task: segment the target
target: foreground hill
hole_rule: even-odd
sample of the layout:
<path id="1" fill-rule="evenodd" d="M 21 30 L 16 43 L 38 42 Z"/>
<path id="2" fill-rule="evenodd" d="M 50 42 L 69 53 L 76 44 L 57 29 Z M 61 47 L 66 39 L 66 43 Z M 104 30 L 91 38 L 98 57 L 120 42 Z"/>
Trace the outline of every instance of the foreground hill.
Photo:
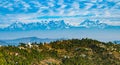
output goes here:
<path id="1" fill-rule="evenodd" d="M 89 39 L 80 39 L 82 40 L 76 39 L 72 39 L 70 40 L 66 40 L 51 42 L 49 44 L 45 43 L 30 43 L 26 44 L 22 43 L 18 46 L 1 46 L 0 49 L 0 64 L 3 65 L 21 65 L 120 65 L 120 44 L 115 44 L 110 42 L 106 43 L 95 40 Z"/>

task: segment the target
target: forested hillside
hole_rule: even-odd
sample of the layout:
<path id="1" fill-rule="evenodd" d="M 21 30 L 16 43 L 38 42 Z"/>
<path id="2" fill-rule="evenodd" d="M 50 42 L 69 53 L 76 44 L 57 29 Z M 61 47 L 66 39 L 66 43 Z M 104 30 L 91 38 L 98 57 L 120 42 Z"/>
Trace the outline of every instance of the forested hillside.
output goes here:
<path id="1" fill-rule="evenodd" d="M 30 44 L 22 43 L 21 42 L 19 46 L 1 46 L 0 49 L 0 65 L 120 65 L 120 44 L 115 44 L 110 42 L 106 43 L 95 40 L 89 39 L 85 38 L 87 39 L 74 39 L 68 40 L 56 41 L 48 43 L 32 43 Z"/>

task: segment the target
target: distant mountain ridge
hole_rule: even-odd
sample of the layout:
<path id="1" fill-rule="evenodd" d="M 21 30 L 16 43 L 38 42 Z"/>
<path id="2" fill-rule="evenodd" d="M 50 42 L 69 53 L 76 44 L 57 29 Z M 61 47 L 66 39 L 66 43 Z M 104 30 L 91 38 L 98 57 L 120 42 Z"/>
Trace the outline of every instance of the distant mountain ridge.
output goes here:
<path id="1" fill-rule="evenodd" d="M 24 37 L 26 38 L 21 38 L 9 40 L 0 40 L 0 45 L 19 45 L 19 43 L 27 43 L 32 42 L 30 43 L 35 42 L 39 43 L 42 42 L 49 42 L 58 40 L 62 40 L 60 39 L 55 39 L 43 38 L 31 37 Z"/>
<path id="2" fill-rule="evenodd" d="M 120 44 L 120 41 L 118 40 L 112 42 L 119 44 Z"/>
<path id="3" fill-rule="evenodd" d="M 0 28 L 1 31 L 22 31 L 26 30 L 24 31 L 29 30 L 48 30 L 61 29 L 76 28 L 97 28 L 101 29 L 110 28 L 120 28 L 120 26 L 115 26 L 109 25 L 105 23 L 101 23 L 99 20 L 93 21 L 92 21 L 88 19 L 85 20 L 78 25 L 79 26 L 70 25 L 69 23 L 65 23 L 65 21 L 63 20 L 55 21 L 51 20 L 53 21 L 46 21 L 38 22 L 30 23 L 26 24 L 21 22 L 16 22 L 12 24 L 7 27 L 3 28 Z"/>
<path id="4" fill-rule="evenodd" d="M 108 26 L 108 25 L 104 23 L 100 23 L 100 21 L 99 20 L 95 21 L 92 21 L 88 19 L 83 22 L 79 24 L 81 25 L 78 26 L 89 28 L 94 28 L 92 27 L 100 28 L 104 28 Z"/>
<path id="5" fill-rule="evenodd" d="M 61 28 L 59 29 L 69 28 L 70 26 L 70 25 L 65 23 L 64 20 L 59 20 L 61 21 L 53 21 L 45 22 L 47 21 L 41 22 L 30 23 L 26 24 L 21 22 L 16 22 L 12 24 L 5 28 L 1 29 L 2 30 L 14 30 L 12 31 L 21 30 L 41 30 L 52 29 L 56 29 Z"/>

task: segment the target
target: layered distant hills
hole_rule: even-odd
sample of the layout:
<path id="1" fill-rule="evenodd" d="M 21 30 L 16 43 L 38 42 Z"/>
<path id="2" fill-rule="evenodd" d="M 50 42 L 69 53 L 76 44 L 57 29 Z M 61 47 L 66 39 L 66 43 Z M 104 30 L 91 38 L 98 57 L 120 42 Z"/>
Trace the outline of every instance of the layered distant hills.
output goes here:
<path id="1" fill-rule="evenodd" d="M 26 37 L 22 38 L 15 39 L 7 40 L 0 40 L 0 45 L 19 45 L 19 43 L 29 43 L 30 42 L 31 43 L 36 42 L 37 43 L 44 42 L 48 43 L 47 42 L 57 41 L 55 40 L 62 40 L 60 39 L 55 39 L 43 38 L 31 37 Z"/>
<path id="2" fill-rule="evenodd" d="M 48 30 L 61 29 L 76 28 L 93 28 L 106 29 L 110 28 L 113 29 L 111 28 L 115 29 L 118 28 L 116 29 L 120 29 L 120 26 L 115 26 L 109 25 L 105 23 L 101 23 L 99 20 L 93 21 L 87 19 L 87 20 L 82 21 L 84 22 L 79 23 L 79 25 L 78 26 L 70 25 L 69 23 L 65 23 L 65 21 L 63 20 L 55 21 L 51 20 L 53 21 L 44 21 L 31 23 L 27 23 L 17 22 L 13 23 L 8 26 L 4 28 L 0 28 L 1 31 L 17 31 L 32 30 Z"/>
<path id="3" fill-rule="evenodd" d="M 63 40 L 67 40 L 65 38 L 61 38 L 57 39 L 58 38 L 54 39 L 50 38 L 45 38 L 31 37 L 25 37 L 23 38 L 12 39 L 6 40 L 0 40 L 0 45 L 6 46 L 9 45 L 15 45 L 16 46 L 20 44 L 21 43 L 45 43 L 43 42 L 48 43 L 55 41 L 56 41 L 60 40 L 58 41 Z M 113 43 L 120 44 L 120 41 L 116 40 L 118 41 L 113 41 Z"/>

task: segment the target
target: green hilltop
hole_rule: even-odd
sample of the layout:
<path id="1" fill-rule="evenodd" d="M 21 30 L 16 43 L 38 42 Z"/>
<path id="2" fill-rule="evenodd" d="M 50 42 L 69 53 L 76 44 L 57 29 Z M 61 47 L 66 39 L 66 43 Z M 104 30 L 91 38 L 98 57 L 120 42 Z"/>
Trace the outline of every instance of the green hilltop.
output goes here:
<path id="1" fill-rule="evenodd" d="M 0 64 L 3 65 L 120 65 L 120 44 L 117 44 L 110 42 L 107 43 L 98 41 L 96 40 L 89 39 L 85 38 L 87 39 L 76 39 L 64 40 L 56 41 L 48 43 L 34 43 L 28 44 L 22 43 L 21 42 L 19 46 L 9 46 L 11 45 L 5 46 L 1 46 L 0 49 Z"/>

